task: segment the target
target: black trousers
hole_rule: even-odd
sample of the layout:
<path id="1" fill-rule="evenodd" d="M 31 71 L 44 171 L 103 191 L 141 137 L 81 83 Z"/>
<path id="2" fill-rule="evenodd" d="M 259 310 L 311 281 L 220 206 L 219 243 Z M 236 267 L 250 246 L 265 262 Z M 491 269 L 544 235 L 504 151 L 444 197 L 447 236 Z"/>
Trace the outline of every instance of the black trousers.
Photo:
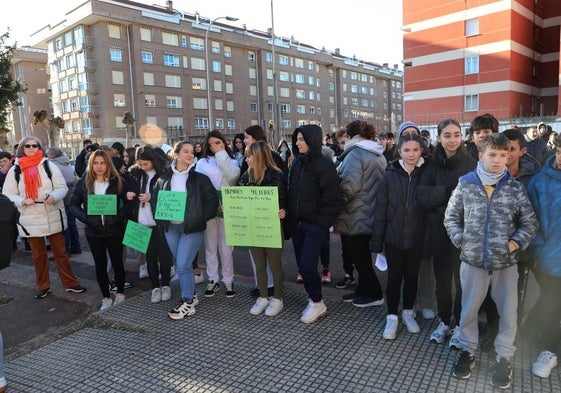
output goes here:
<path id="1" fill-rule="evenodd" d="M 109 280 L 107 272 L 107 254 L 108 252 L 114 272 L 118 293 L 123 293 L 124 289 L 125 276 L 125 272 L 123 260 L 123 253 L 122 236 L 100 237 L 87 236 L 87 240 L 94 260 L 97 281 L 104 298 L 110 297 L 109 284 Z"/>
<path id="2" fill-rule="evenodd" d="M 366 235 L 341 235 L 343 253 L 349 256 L 350 260 L 353 261 L 355 267 L 358 273 L 358 283 L 356 290 L 356 295 L 364 295 L 375 299 L 379 299 L 383 297 L 383 293 L 380 284 L 373 267 L 370 245 L 371 234 Z"/>
<path id="3" fill-rule="evenodd" d="M 403 310 L 412 310 L 415 303 L 418 286 L 418 276 L 422 254 L 422 247 L 406 250 L 396 248 L 386 244 L 385 247 L 385 253 L 387 261 L 388 271 L 388 278 L 386 294 L 388 314 L 397 314 L 399 309 L 401 287 L 403 282 Z"/>

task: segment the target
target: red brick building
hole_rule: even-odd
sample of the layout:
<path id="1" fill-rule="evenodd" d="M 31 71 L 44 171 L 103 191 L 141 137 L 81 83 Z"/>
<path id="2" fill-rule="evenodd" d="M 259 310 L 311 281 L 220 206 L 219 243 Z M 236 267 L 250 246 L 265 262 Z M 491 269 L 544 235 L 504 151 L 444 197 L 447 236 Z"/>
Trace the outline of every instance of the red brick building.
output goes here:
<path id="1" fill-rule="evenodd" d="M 554 121 L 561 116 L 560 91 L 560 46 L 561 0 L 515 0 L 511 1 L 489 0 L 442 1 L 438 0 L 403 0 L 404 59 L 405 69 L 404 85 L 404 118 L 422 124 L 430 125 L 449 117 L 466 123 L 482 113 L 493 113 L 503 124 L 516 123 L 530 123 L 539 118 Z"/>

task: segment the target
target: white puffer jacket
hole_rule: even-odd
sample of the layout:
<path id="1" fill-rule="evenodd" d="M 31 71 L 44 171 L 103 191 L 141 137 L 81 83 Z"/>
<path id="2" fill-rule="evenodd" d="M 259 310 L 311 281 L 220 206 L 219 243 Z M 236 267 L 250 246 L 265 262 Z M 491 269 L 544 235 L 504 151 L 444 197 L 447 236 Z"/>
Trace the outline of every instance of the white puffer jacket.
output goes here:
<path id="1" fill-rule="evenodd" d="M 21 237 L 42 237 L 61 232 L 66 228 L 66 217 L 63 200 L 68 191 L 65 180 L 59 169 L 52 163 L 48 163 L 52 175 L 52 179 L 49 178 L 44 168 L 45 157 L 38 165 L 42 186 L 38 191 L 39 198 L 34 205 L 25 206 L 21 205 L 26 198 L 25 191 L 24 175 L 20 172 L 20 182 L 16 182 L 14 170 L 15 166 L 12 167 L 7 174 L 4 186 L 2 191 L 15 205 L 21 213 L 18 228 Z M 48 193 L 57 201 L 52 205 L 44 203 L 45 197 Z"/>

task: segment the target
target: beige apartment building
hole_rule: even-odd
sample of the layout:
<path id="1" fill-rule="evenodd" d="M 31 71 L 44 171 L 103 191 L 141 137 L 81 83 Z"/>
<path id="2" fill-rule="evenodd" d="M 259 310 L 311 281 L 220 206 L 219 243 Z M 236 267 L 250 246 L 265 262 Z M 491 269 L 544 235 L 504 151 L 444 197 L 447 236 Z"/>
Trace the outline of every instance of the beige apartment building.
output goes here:
<path id="1" fill-rule="evenodd" d="M 65 13 L 65 20 L 52 23 L 34 34 L 37 47 L 47 49 L 52 99 L 52 112 L 66 120 L 62 146 L 71 154 L 76 154 L 84 137 L 102 143 L 125 140 L 125 126 L 122 121 L 125 112 L 129 112 L 135 120 L 133 128 L 134 142 L 171 143 L 184 137 L 200 141 L 210 129 L 218 129 L 229 136 L 242 131 L 250 125 L 259 124 L 268 129 L 274 141 L 290 134 L 299 124 L 317 123 L 327 132 L 334 131 L 355 119 L 363 119 L 374 123 L 380 132 L 393 131 L 402 119 L 403 74 L 398 68 L 343 56 L 338 48 L 334 52 L 315 48 L 295 40 L 275 36 L 274 45 L 271 33 L 236 27 L 223 17 L 212 19 L 175 10 L 170 0 L 160 7 L 121 0 L 90 0 Z"/>

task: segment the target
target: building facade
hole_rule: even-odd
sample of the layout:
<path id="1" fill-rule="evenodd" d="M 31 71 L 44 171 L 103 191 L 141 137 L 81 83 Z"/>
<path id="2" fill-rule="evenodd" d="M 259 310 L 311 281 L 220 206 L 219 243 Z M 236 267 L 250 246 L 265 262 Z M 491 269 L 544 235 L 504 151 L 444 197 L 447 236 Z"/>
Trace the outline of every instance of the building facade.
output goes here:
<path id="1" fill-rule="evenodd" d="M 559 101 L 560 83 L 560 64 L 559 60 L 560 44 L 561 2 L 557 0 L 476 0 L 443 2 L 436 0 L 403 0 L 403 11 L 405 91 L 404 95 L 405 117 L 420 124 L 435 124 L 445 118 L 454 118 L 466 123 L 482 113 L 491 113 L 504 124 L 531 122 L 539 118 L 554 121 L 561 116 L 561 105 Z"/>
<path id="2" fill-rule="evenodd" d="M 125 112 L 130 112 L 135 120 L 134 129 L 136 140 L 155 143 L 155 127 L 148 127 L 150 136 L 145 136 L 143 125 L 155 125 L 163 130 L 162 140 L 170 142 L 183 138 L 202 139 L 211 127 L 229 135 L 241 132 L 249 125 L 258 124 L 271 131 L 271 137 L 287 137 L 299 124 L 316 123 L 326 131 L 333 131 L 355 119 L 371 121 L 382 131 L 391 131 L 402 119 L 402 72 L 396 66 L 382 65 L 343 56 L 339 51 L 320 50 L 294 40 L 275 36 L 274 54 L 272 33 L 240 28 L 214 20 L 175 10 L 170 0 L 164 7 L 152 6 L 121 0 L 90 0 L 66 14 L 64 23 L 54 24 L 35 33 L 36 46 L 47 49 L 52 96 L 53 114 L 62 116 L 67 125 L 62 146 L 74 152 L 80 147 L 81 140 L 87 137 L 103 143 L 124 139 L 125 127 L 122 121 Z"/>

